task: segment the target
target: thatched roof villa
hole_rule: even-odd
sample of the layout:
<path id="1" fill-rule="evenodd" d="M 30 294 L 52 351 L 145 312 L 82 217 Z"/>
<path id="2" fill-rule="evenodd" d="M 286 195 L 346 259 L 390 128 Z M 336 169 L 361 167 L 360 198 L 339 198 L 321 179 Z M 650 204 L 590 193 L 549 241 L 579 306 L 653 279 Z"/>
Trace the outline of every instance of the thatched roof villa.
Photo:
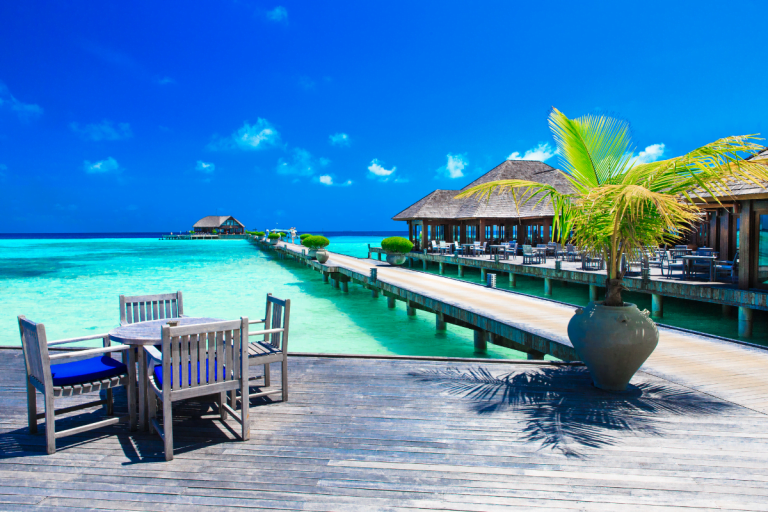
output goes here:
<path id="1" fill-rule="evenodd" d="M 214 229 L 217 234 L 244 234 L 245 230 L 245 226 L 232 216 L 206 216 L 195 223 L 193 227 L 195 233 L 214 233 Z"/>
<path id="2" fill-rule="evenodd" d="M 551 239 L 553 211 L 551 204 L 544 202 L 536 205 L 534 200 L 517 210 L 511 193 L 495 194 L 488 200 L 479 201 L 475 198 L 453 199 L 457 194 L 474 186 L 487 182 L 506 179 L 521 179 L 550 184 L 560 191 L 570 191 L 570 184 L 560 171 L 542 162 L 537 161 L 507 160 L 460 190 L 436 190 L 394 216 L 392 220 L 408 222 L 410 240 L 420 249 L 422 240 L 468 243 L 476 241 L 491 242 L 516 240 L 520 243 L 545 243 Z"/>

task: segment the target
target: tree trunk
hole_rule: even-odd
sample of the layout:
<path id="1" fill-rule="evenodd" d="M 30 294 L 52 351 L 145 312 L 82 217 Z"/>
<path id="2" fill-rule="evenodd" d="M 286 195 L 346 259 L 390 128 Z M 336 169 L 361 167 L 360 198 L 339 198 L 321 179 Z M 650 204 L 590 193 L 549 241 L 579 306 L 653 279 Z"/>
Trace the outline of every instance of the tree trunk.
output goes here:
<path id="1" fill-rule="evenodd" d="M 607 306 L 620 307 L 624 305 L 621 292 L 627 289 L 624 285 L 622 279 L 610 279 L 609 277 L 606 281 L 606 293 L 603 305 Z"/>

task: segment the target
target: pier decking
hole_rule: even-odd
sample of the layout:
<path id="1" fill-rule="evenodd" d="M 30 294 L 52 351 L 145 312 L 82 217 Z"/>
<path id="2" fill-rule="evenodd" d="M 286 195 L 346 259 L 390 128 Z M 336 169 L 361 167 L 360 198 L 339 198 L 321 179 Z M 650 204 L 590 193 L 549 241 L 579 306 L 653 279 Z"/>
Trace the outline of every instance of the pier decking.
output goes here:
<path id="1" fill-rule="evenodd" d="M 568 360 L 577 359 L 567 335 L 567 325 L 575 308 L 543 299 L 487 288 L 471 283 L 446 279 L 437 275 L 410 271 L 406 268 L 393 267 L 377 260 L 355 258 L 334 253 L 324 265 L 301 258 L 302 246 L 280 243 L 277 250 L 298 258 L 317 269 L 337 278 L 355 281 L 432 312 L 442 312 L 446 320 L 469 328 L 489 331 L 494 335 L 487 341 L 523 351 L 539 352 Z M 768 413 L 768 350 L 739 345 L 710 337 L 660 327 L 659 345 L 642 369 L 646 372 L 761 412 Z M 371 281 L 370 268 L 377 269 L 377 281 Z"/>
<path id="2" fill-rule="evenodd" d="M 225 428 L 207 404 L 191 401 L 174 408 L 176 459 L 165 463 L 160 438 L 114 426 L 62 439 L 56 455 L 45 455 L 44 435 L 29 435 L 26 425 L 23 357 L 20 350 L 4 350 L 0 359 L 0 510 L 198 510 L 202 511 L 259 510 L 427 510 L 487 511 L 529 508 L 540 510 L 643 511 L 765 510 L 768 493 L 768 416 L 640 371 L 627 395 L 608 394 L 593 388 L 584 367 L 541 363 L 445 362 L 342 358 L 290 357 L 291 397 L 289 403 L 253 403 L 250 442 L 236 441 L 234 421 Z M 87 419 L 82 416 L 60 420 L 64 428 Z M 116 394 L 118 413 L 126 404 L 122 387 Z"/>

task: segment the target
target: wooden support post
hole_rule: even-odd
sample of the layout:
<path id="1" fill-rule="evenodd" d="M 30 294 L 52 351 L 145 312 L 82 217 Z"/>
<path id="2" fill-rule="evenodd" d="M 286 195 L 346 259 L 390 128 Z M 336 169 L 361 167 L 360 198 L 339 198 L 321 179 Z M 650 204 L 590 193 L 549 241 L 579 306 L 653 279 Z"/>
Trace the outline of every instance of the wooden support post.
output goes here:
<path id="1" fill-rule="evenodd" d="M 333 284 L 333 288 L 338 289 L 340 289 L 340 281 L 337 279 L 332 279 Z"/>
<path id="2" fill-rule="evenodd" d="M 722 316 L 727 318 L 733 316 L 735 306 L 723 304 L 722 307 Z"/>
<path id="3" fill-rule="evenodd" d="M 510 287 L 516 287 L 517 283 L 517 281 L 516 274 L 512 272 L 509 272 L 509 279 Z"/>
<path id="4" fill-rule="evenodd" d="M 753 322 L 753 310 L 747 307 L 739 307 L 738 320 L 738 336 L 744 338 L 749 338 L 752 336 Z"/>
<path id="5" fill-rule="evenodd" d="M 416 316 L 416 308 L 412 307 L 410 301 L 408 301 L 407 304 L 407 315 L 410 316 Z"/>
<path id="6" fill-rule="evenodd" d="M 589 300 L 593 302 L 599 300 L 598 297 L 598 286 L 596 285 L 589 285 Z"/>
<path id="7" fill-rule="evenodd" d="M 382 261 L 382 254 L 380 251 L 378 254 L 378 260 L 381 261 Z"/>
<path id="8" fill-rule="evenodd" d="M 486 272 L 487 272 L 485 268 L 481 268 L 480 270 L 481 276 L 480 275 L 481 281 L 485 281 L 486 279 Z"/>
<path id="9" fill-rule="evenodd" d="M 547 296 L 551 296 L 552 294 L 552 287 L 551 278 L 545 277 L 544 280 L 544 295 Z"/>
<path id="10" fill-rule="evenodd" d="M 413 266 L 413 258 L 408 258 L 408 264 L 409 268 L 412 268 Z"/>
<path id="11" fill-rule="evenodd" d="M 425 258 L 423 261 L 423 270 L 428 270 L 428 262 Z"/>
<path id="12" fill-rule="evenodd" d="M 663 318 L 663 312 L 664 296 L 657 294 L 652 294 L 652 309 L 651 316 L 657 318 Z"/>
<path id="13" fill-rule="evenodd" d="M 463 265 L 459 264 L 457 267 L 457 272 L 459 277 L 463 277 L 464 275 L 464 270 Z"/>
<path id="14" fill-rule="evenodd" d="M 436 315 L 436 330 L 441 331 L 445 331 L 446 329 L 446 322 L 445 322 L 443 313 L 438 312 Z"/>
<path id="15" fill-rule="evenodd" d="M 349 292 L 348 281 L 345 280 L 341 282 L 341 288 L 342 292 Z"/>
<path id="16" fill-rule="evenodd" d="M 387 296 L 387 307 L 391 309 L 395 308 L 396 306 L 396 301 L 395 297 L 391 296 Z"/>
<path id="17" fill-rule="evenodd" d="M 439 274 L 442 275 L 444 274 L 444 264 L 443 262 L 439 262 Z"/>
<path id="18" fill-rule="evenodd" d="M 530 360 L 543 360 L 545 354 L 541 352 L 532 349 L 527 352 L 527 359 Z"/>
<path id="19" fill-rule="evenodd" d="M 329 281 L 329 272 L 323 271 L 322 270 L 323 278 L 324 283 L 328 283 Z"/>
<path id="20" fill-rule="evenodd" d="M 474 352 L 487 352 L 487 335 L 486 331 L 480 330 L 474 330 Z"/>
<path id="21" fill-rule="evenodd" d="M 371 288 L 371 292 L 372 298 L 376 298 L 375 299 L 379 298 L 379 293 L 378 289 L 374 288 Z"/>

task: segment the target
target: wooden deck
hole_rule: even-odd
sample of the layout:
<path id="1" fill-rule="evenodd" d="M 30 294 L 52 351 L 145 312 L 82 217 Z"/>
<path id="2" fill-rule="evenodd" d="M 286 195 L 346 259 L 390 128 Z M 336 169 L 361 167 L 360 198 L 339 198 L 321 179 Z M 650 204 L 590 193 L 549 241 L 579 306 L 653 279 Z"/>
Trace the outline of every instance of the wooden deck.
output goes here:
<path id="1" fill-rule="evenodd" d="M 534 509 L 539 510 L 641 511 L 768 510 L 768 416 L 643 372 L 637 375 L 629 392 L 618 396 L 594 389 L 584 367 L 533 363 L 448 362 L 302 357 L 290 358 L 291 400 L 287 403 L 253 402 L 251 441 L 234 441 L 237 424 L 222 425 L 208 404 L 192 401 L 175 408 L 176 459 L 165 463 L 159 438 L 117 426 L 62 439 L 57 454 L 45 456 L 43 435 L 29 435 L 26 427 L 23 360 L 20 350 L 0 351 L 0 510 L 242 510 L 246 509 L 339 511 L 428 509 L 474 511 Z M 123 388 L 117 392 L 117 413 L 126 406 Z M 72 424 L 87 419 L 88 413 L 60 421 Z"/>

